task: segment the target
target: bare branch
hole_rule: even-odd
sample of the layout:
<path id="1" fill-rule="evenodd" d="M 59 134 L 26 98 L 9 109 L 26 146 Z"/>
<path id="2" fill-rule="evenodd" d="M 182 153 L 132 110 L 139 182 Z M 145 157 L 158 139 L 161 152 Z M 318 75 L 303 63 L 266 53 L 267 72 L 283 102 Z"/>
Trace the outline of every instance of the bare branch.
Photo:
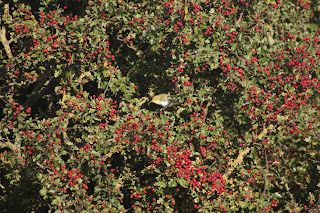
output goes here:
<path id="1" fill-rule="evenodd" d="M 11 41 L 12 43 L 12 39 L 11 39 L 8 41 L 6 37 L 6 29 L 4 25 L 3 25 L 0 30 L 0 40 L 2 44 L 4 47 L 6 53 L 10 60 L 13 56 L 10 46 Z M 9 4 L 5 4 L 4 8 L 4 12 L 3 21 L 6 21 L 8 19 L 9 15 Z"/>

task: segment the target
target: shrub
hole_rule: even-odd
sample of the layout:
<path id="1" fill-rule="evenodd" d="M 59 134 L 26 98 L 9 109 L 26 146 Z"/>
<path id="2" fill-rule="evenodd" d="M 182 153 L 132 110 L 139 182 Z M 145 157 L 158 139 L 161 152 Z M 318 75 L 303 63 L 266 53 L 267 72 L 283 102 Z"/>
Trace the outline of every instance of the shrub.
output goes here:
<path id="1" fill-rule="evenodd" d="M 1 37 L 1 117 L 0 144 L 1 192 L 0 205 L 4 212 L 43 212 L 47 211 L 66 212 L 243 212 L 316 212 L 319 207 L 319 146 L 320 130 L 319 95 L 320 91 L 319 68 L 319 3 L 302 1 L 203 1 L 120 1 L 110 0 L 88 1 L 42 1 L 38 4 L 15 0 L 3 3 Z M 169 92 L 175 103 L 165 109 L 150 102 L 150 96 Z"/>

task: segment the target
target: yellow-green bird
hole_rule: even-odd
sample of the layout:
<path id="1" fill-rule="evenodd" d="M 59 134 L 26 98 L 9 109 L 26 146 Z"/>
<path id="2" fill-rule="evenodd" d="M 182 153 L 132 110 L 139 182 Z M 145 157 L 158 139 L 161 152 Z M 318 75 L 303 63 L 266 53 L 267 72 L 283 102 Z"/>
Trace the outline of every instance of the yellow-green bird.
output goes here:
<path id="1" fill-rule="evenodd" d="M 151 102 L 162 106 L 164 107 L 168 106 L 171 102 L 170 98 L 168 94 L 160 94 L 155 96 L 154 96 Z"/>

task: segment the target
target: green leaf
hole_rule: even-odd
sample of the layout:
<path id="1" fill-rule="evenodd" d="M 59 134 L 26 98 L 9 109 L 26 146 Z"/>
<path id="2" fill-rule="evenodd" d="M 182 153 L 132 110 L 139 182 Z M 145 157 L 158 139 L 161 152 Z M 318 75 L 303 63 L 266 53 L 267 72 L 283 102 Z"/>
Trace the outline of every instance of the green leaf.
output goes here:
<path id="1" fill-rule="evenodd" d="M 47 188 L 45 187 L 43 187 L 39 192 L 41 196 L 45 197 L 47 194 Z"/>
<path id="2" fill-rule="evenodd" d="M 171 179 L 169 182 L 169 187 L 176 187 L 177 185 L 177 183 L 175 179 Z"/>
<path id="3" fill-rule="evenodd" d="M 184 179 L 178 179 L 179 184 L 184 188 L 187 188 L 188 186 L 188 182 Z"/>
<path id="4" fill-rule="evenodd" d="M 58 205 L 60 203 L 60 199 L 56 198 L 57 199 L 52 200 L 51 204 L 54 205 Z"/>
<path id="5" fill-rule="evenodd" d="M 61 75 L 61 70 L 55 70 L 54 75 L 55 79 L 56 78 Z"/>

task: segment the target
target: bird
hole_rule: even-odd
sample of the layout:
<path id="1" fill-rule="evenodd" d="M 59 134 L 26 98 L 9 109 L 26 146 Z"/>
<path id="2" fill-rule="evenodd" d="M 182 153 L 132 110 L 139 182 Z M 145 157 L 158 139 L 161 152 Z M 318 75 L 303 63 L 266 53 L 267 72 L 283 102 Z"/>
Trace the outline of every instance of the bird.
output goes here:
<path id="1" fill-rule="evenodd" d="M 168 94 L 160 94 L 155 96 L 154 96 L 151 102 L 162 106 L 165 107 L 167 107 L 171 102 L 170 98 Z"/>

